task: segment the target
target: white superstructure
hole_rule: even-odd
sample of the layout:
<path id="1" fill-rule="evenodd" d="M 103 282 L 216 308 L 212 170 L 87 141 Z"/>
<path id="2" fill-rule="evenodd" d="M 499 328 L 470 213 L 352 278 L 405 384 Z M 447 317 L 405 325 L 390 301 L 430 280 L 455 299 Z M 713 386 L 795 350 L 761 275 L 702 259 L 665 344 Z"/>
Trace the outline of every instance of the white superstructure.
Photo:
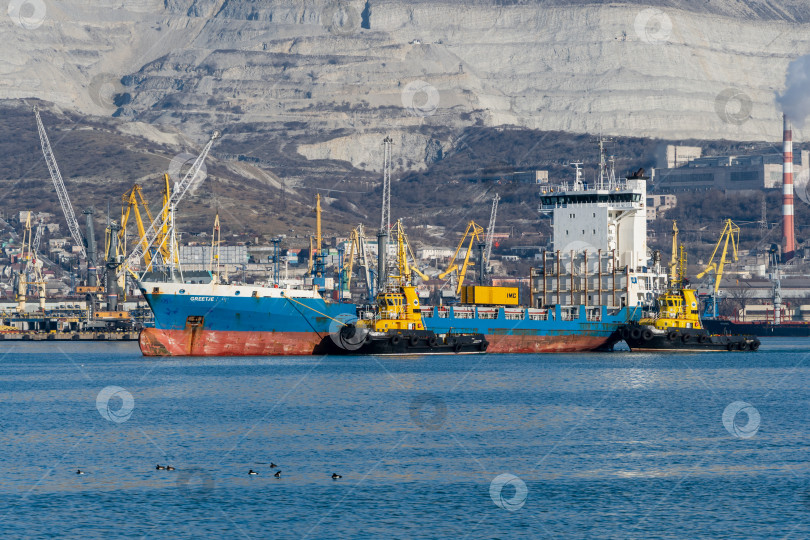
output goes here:
<path id="1" fill-rule="evenodd" d="M 574 182 L 545 186 L 541 195 L 541 211 L 551 215 L 553 227 L 553 257 L 576 262 L 567 268 L 581 268 L 579 277 L 574 272 L 569 281 L 589 280 L 588 273 L 613 272 L 613 268 L 596 268 L 596 261 L 608 256 L 608 265 L 615 263 L 622 291 L 621 301 L 624 305 L 632 306 L 651 303 L 667 286 L 667 273 L 661 269 L 660 258 L 648 252 L 646 209 L 646 180 L 641 171 L 631 177 L 617 180 L 613 169 L 607 165 L 603 148 L 600 142 L 601 155 L 600 172 L 597 182 L 588 183 L 583 180 L 581 163 L 574 163 L 576 174 Z M 574 291 L 585 290 L 591 296 L 593 291 L 602 289 L 601 280 L 595 289 L 588 283 L 574 287 Z M 588 261 L 585 266 L 575 261 Z M 577 301 L 578 296 L 573 295 L 571 301 Z"/>
<path id="2" fill-rule="evenodd" d="M 573 185 L 562 184 L 545 191 L 541 198 L 542 210 L 552 214 L 554 251 L 559 250 L 564 254 L 573 251 L 598 251 L 609 252 L 616 250 L 619 264 L 635 270 L 645 267 L 648 260 L 646 232 L 646 181 L 642 178 L 621 180 L 603 184 L 589 185 L 581 181 L 581 170 L 577 168 L 577 179 Z"/>

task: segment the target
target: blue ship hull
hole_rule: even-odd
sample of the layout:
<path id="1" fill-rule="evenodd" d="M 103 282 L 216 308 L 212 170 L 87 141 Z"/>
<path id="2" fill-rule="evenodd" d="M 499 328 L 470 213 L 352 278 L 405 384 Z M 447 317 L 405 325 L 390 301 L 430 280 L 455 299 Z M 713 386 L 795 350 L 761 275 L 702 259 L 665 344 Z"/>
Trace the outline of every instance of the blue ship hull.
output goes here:
<path id="1" fill-rule="evenodd" d="M 298 291 L 245 286 L 150 284 L 141 289 L 155 314 L 155 327 L 143 330 L 140 341 L 143 354 L 151 356 L 180 355 L 216 356 L 221 355 L 287 355 L 319 354 L 327 351 L 338 335 L 343 322 L 356 321 L 357 309 L 356 304 L 331 302 L 310 291 Z M 620 326 L 628 321 L 628 310 L 578 306 L 571 308 L 554 307 L 547 310 L 516 308 L 459 307 L 423 309 L 424 327 L 438 334 L 467 333 L 484 334 L 490 344 L 488 352 L 511 353 L 573 352 L 598 349 L 609 343 Z"/>

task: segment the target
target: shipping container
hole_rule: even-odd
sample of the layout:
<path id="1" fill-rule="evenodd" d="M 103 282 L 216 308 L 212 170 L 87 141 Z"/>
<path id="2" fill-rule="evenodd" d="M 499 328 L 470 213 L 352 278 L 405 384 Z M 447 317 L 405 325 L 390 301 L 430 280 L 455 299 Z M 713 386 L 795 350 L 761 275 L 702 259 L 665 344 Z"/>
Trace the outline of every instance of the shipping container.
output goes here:
<path id="1" fill-rule="evenodd" d="M 470 286 L 463 286 L 461 293 L 461 302 L 468 304 L 501 305 L 518 305 L 519 292 L 517 287 Z"/>

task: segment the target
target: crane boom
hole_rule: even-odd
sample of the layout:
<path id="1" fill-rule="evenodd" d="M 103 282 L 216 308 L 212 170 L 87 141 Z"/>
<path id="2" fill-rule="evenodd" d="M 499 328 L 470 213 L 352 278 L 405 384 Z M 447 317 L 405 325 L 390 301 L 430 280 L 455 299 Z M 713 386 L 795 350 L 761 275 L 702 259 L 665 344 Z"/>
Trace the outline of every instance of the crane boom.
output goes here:
<path id="1" fill-rule="evenodd" d="M 39 250 L 41 242 L 43 226 L 41 219 L 37 225 L 37 229 L 35 235 L 34 242 L 32 247 L 32 251 L 35 255 Z"/>
<path id="2" fill-rule="evenodd" d="M 715 247 L 708 264 L 703 271 L 698 274 L 696 278 L 701 279 L 709 273 L 714 271 L 715 277 L 715 281 L 712 292 L 712 312 L 713 316 L 717 317 L 717 300 L 726 262 L 729 244 L 731 244 L 733 262 L 738 262 L 738 250 L 740 228 L 731 219 L 727 219 L 720 237 Z M 715 256 L 718 256 L 718 262 L 715 262 Z"/>
<path id="3" fill-rule="evenodd" d="M 166 224 L 170 209 L 175 207 L 187 192 L 190 186 L 195 184 L 204 161 L 211 149 L 215 141 L 220 135 L 219 131 L 214 131 L 210 139 L 182 180 L 176 184 L 172 193 L 158 216 L 153 220 L 144 236 L 145 241 L 137 245 L 119 270 L 119 274 L 133 267 L 156 241 L 160 231 Z"/>
<path id="4" fill-rule="evenodd" d="M 484 229 L 473 221 L 470 221 L 465 232 L 454 253 L 451 258 L 447 269 L 439 275 L 439 279 L 444 279 L 454 271 L 458 271 L 458 281 L 456 294 L 460 294 L 462 286 L 466 273 L 468 267 L 472 265 L 469 261 L 470 257 L 475 241 L 481 242 L 481 237 L 484 233 Z M 469 237 L 469 244 L 466 250 L 464 261 L 460 269 L 457 262 L 458 255 Z"/>
<path id="5" fill-rule="evenodd" d="M 494 229 L 497 213 L 498 203 L 500 198 L 497 192 L 493 200 L 489 225 L 486 234 L 486 246 L 484 263 L 486 269 L 489 265 L 494 239 Z"/>
<path id="6" fill-rule="evenodd" d="M 727 219 L 725 223 L 724 228 L 711 256 L 709 263 L 702 272 L 697 275 L 698 279 L 702 278 L 710 272 L 715 272 L 714 294 L 718 293 L 725 266 L 729 243 L 731 243 L 733 263 L 738 260 L 737 246 L 739 245 L 739 238 L 740 228 L 731 219 Z M 723 248 L 718 257 L 718 262 L 715 262 L 715 258 L 720 250 L 722 244 Z"/>
<path id="7" fill-rule="evenodd" d="M 36 119 L 43 154 L 53 182 L 64 214 L 67 222 L 68 228 L 75 244 L 79 247 L 83 258 L 87 260 L 87 255 L 82 237 L 76 217 L 60 172 L 37 107 L 33 107 Z"/>

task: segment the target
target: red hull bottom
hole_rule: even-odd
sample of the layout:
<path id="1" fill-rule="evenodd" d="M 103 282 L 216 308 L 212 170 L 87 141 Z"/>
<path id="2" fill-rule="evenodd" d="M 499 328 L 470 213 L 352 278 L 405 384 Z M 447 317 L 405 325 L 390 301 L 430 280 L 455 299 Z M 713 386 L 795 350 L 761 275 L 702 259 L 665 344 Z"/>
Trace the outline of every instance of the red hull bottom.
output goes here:
<path id="1" fill-rule="evenodd" d="M 152 328 L 144 328 L 138 340 L 143 356 L 261 356 L 306 355 L 319 354 L 319 345 L 324 338 L 329 339 L 328 335 L 321 336 L 314 332 L 288 332 L 282 333 L 266 332 L 217 331 L 195 329 L 173 330 L 163 330 Z M 486 339 L 490 343 L 487 353 L 519 353 L 523 354 L 577 352 L 596 350 L 607 343 L 608 337 L 581 335 L 532 336 L 528 335 L 487 335 Z"/>

